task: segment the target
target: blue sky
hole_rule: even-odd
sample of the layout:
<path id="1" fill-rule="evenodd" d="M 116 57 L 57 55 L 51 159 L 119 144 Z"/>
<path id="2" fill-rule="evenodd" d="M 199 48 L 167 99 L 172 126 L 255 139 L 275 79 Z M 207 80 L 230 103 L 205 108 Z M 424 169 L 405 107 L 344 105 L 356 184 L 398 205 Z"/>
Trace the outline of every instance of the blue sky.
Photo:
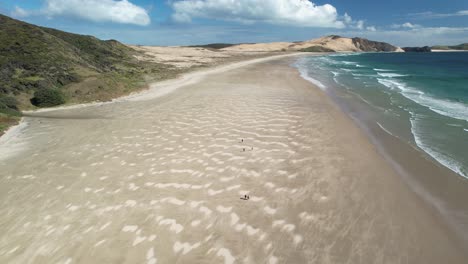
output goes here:
<path id="1" fill-rule="evenodd" d="M 345 0 L 202 0 L 1 0 L 0 5 L 0 13 L 31 23 L 76 33 L 91 35 L 104 39 L 115 39 L 130 44 L 155 45 L 181 45 L 202 44 L 219 42 L 234 43 L 308 40 L 325 35 L 335 34 L 352 37 L 357 36 L 387 42 L 401 46 L 413 46 L 443 44 L 457 44 L 468 41 L 468 0 L 462 0 L 397 0 L 387 1 L 365 0 L 353 1 Z"/>

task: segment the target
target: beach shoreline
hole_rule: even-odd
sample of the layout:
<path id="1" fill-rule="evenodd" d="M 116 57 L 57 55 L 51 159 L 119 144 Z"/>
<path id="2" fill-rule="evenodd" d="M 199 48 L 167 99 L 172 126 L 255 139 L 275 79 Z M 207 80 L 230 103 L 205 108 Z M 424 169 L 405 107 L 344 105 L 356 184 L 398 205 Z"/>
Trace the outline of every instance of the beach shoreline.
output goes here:
<path id="1" fill-rule="evenodd" d="M 313 261 L 321 263 L 385 263 L 397 261 L 412 263 L 463 263 L 466 259 L 465 247 L 428 204 L 421 200 L 381 154 L 378 148 L 354 121 L 320 89 L 301 77 L 299 72 L 291 66 L 291 58 L 278 58 L 232 68 L 199 78 L 184 81 L 182 90 L 176 84 L 165 92 L 148 93 L 110 104 L 32 113 L 28 121 L 32 122 L 24 132 L 30 141 L 29 153 L 0 161 L 6 175 L 0 179 L 0 220 L 7 224 L 0 226 L 0 261 L 11 262 L 44 259 L 55 260 L 72 259 L 81 262 L 114 262 L 124 259 L 133 262 L 142 262 L 148 254 L 164 263 L 187 263 L 196 259 L 202 262 L 248 260 L 258 263 L 269 262 L 303 263 Z M 248 202 L 238 199 L 247 194 L 252 198 Z M 414 156 L 407 160 L 411 166 Z"/>
<path id="2" fill-rule="evenodd" d="M 440 50 L 435 49 L 431 50 L 431 52 L 468 52 L 468 50 Z"/>
<path id="3" fill-rule="evenodd" d="M 468 193 L 468 180 L 463 176 L 458 174 L 446 167 L 423 150 L 414 145 L 391 133 L 380 124 L 377 119 L 374 119 L 367 113 L 370 109 L 358 101 L 343 100 L 340 95 L 336 95 L 337 89 L 334 94 L 327 90 L 329 96 L 334 101 L 344 114 L 348 115 L 353 121 L 368 137 L 374 146 L 378 149 L 380 154 L 394 169 L 410 187 L 426 204 L 430 208 L 435 209 L 436 213 L 436 217 L 440 218 L 443 222 L 447 223 L 451 233 L 463 244 L 468 245 L 468 231 L 464 223 L 468 222 L 468 217 L 464 214 L 468 211 L 468 207 L 459 196 L 464 193 Z"/>
<path id="4" fill-rule="evenodd" d="M 356 98 L 344 90 L 334 87 L 321 88 L 340 109 L 345 114 L 366 134 L 374 146 L 378 149 L 381 156 L 385 159 L 420 198 L 425 202 L 427 206 L 435 210 L 435 215 L 448 225 L 450 231 L 464 246 L 468 245 L 468 231 L 466 227 L 468 207 L 460 197 L 463 193 L 468 193 L 468 179 L 445 166 L 424 150 L 419 148 L 416 144 L 395 135 L 382 126 L 372 113 L 372 109 L 360 98 Z M 318 81 L 300 71 L 300 67 L 294 66 L 301 73 L 301 77 L 315 85 Z"/>

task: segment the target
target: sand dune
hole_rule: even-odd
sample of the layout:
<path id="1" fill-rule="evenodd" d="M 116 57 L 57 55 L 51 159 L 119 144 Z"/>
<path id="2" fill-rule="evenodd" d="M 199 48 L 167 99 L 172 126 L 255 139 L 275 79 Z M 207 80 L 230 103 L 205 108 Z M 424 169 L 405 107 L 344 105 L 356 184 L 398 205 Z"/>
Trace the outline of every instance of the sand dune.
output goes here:
<path id="1" fill-rule="evenodd" d="M 163 96 L 148 97 L 80 108 L 39 113 L 25 119 L 30 125 L 21 132 L 28 149 L 1 161 L 2 172 L 0 190 L 0 262 L 5 263 L 377 263 L 464 263 L 465 253 L 457 247 L 449 234 L 398 177 L 356 126 L 338 110 L 320 90 L 299 77 L 298 73 L 284 61 L 263 62 L 205 76 L 202 82 L 191 82 Z M 247 194 L 251 197 L 246 201 L 239 198 Z"/>
<path id="2" fill-rule="evenodd" d="M 360 52 L 365 51 L 363 48 L 356 45 L 351 38 L 342 37 L 334 36 L 327 36 L 311 40 L 295 42 L 278 42 L 266 43 L 246 44 L 242 44 L 229 47 L 221 49 L 224 51 L 253 52 L 270 51 L 297 51 L 314 46 L 315 47 L 321 47 L 339 52 Z M 396 51 L 399 52 L 403 52 L 402 48 L 397 48 Z"/>
<path id="3" fill-rule="evenodd" d="M 228 50 L 216 50 L 199 47 L 166 46 L 135 46 L 133 45 L 129 47 L 141 52 L 144 55 L 136 55 L 135 57 L 140 60 L 168 64 L 180 68 L 188 68 L 204 66 L 212 66 L 218 64 L 223 64 L 227 61 L 233 61 L 244 60 L 248 57 L 265 56 L 267 51 L 268 52 L 278 51 L 273 49 L 247 51 L 239 50 L 232 51 Z"/>
<path id="4" fill-rule="evenodd" d="M 195 66 L 199 66 L 207 64 L 213 64 L 216 60 L 230 57 L 229 53 L 223 53 L 209 50 L 204 48 L 186 47 L 169 47 L 147 46 L 129 46 L 138 51 L 144 52 L 145 56 L 137 56 L 137 58 L 141 60 L 162 63 L 170 64 L 180 68 L 189 68 Z"/>

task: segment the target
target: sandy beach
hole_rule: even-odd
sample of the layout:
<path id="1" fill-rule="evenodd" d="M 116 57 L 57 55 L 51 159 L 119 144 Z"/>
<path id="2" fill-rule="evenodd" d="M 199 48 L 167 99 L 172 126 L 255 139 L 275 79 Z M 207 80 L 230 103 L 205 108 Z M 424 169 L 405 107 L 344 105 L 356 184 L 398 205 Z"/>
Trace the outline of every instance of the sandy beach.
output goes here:
<path id="1" fill-rule="evenodd" d="M 148 92 L 110 103 L 89 105 L 85 107 L 33 113 L 23 119 L 28 125 L 17 130 L 13 140 L 2 142 L 0 160 L 0 263 L 299 263 L 467 263 L 466 245 L 459 241 L 435 210 L 415 193 L 352 120 L 341 111 L 322 90 L 301 78 L 297 70 L 290 66 L 292 57 L 274 60 L 261 60 L 187 79 L 178 86 L 155 85 Z M 249 195 L 250 199 L 242 200 L 243 195 Z"/>

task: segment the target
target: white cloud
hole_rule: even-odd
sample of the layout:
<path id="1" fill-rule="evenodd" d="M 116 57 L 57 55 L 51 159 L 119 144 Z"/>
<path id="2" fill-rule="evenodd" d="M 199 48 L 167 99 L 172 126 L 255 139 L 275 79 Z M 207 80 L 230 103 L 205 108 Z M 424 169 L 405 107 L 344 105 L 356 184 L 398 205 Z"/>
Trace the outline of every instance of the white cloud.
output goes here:
<path id="1" fill-rule="evenodd" d="M 461 10 L 456 12 L 450 13 L 439 13 L 431 12 L 413 13 L 409 14 L 410 17 L 415 18 L 420 18 L 424 19 L 424 18 L 428 19 L 435 18 L 456 17 L 463 16 L 468 16 L 468 10 Z"/>
<path id="2" fill-rule="evenodd" d="M 344 15 L 344 19 L 345 23 L 349 24 L 350 22 L 351 24 L 352 20 L 351 16 L 349 16 L 346 12 Z"/>
<path id="3" fill-rule="evenodd" d="M 395 24 L 391 25 L 391 28 L 397 29 L 401 28 L 408 29 L 412 29 L 421 28 L 421 25 L 415 24 L 409 23 L 411 22 L 405 22 L 407 23 L 399 24 Z"/>
<path id="4" fill-rule="evenodd" d="M 173 19 L 179 22 L 189 22 L 194 18 L 207 18 L 250 23 L 261 22 L 273 24 L 290 25 L 300 27 L 320 27 L 341 28 L 345 28 L 345 22 L 338 19 L 338 14 L 336 8 L 329 4 L 317 5 L 307 0 L 262 0 L 260 4 L 258 0 L 178 0 L 170 2 L 174 10 Z M 344 20 L 351 19 L 346 13 Z"/>
<path id="5" fill-rule="evenodd" d="M 17 6 L 16 6 L 14 10 L 11 13 L 12 16 L 15 17 L 20 18 L 29 16 L 30 14 L 29 12 Z"/>
<path id="6" fill-rule="evenodd" d="M 409 28 L 397 30 L 397 29 L 373 31 L 350 31 L 346 32 L 347 35 L 358 36 L 374 39 L 402 46 L 418 46 L 446 45 L 459 44 L 465 42 L 468 36 L 468 27 L 416 27 L 418 28 L 407 29 Z"/>
<path id="7" fill-rule="evenodd" d="M 360 20 L 356 22 L 356 26 L 354 26 L 358 29 L 362 30 L 364 27 L 364 21 L 362 20 Z"/>
<path id="8" fill-rule="evenodd" d="M 376 31 L 376 27 L 374 26 L 365 26 L 365 21 L 363 20 L 353 20 L 352 17 L 345 13 L 343 17 L 345 23 L 348 28 L 361 30 Z"/>
<path id="9" fill-rule="evenodd" d="M 126 24 L 145 25 L 149 25 L 151 21 L 147 11 L 143 8 L 132 3 L 127 0 L 45 0 L 43 8 L 38 11 L 27 11 L 17 6 L 15 12 L 19 15 L 26 16 L 32 14 L 41 15 L 45 15 L 49 17 L 62 16 L 70 16 L 96 22 L 110 22 Z"/>
<path id="10" fill-rule="evenodd" d="M 403 24 L 402 23 L 402 27 L 407 28 L 414 28 L 417 26 L 412 24 L 408 22 Z"/>

